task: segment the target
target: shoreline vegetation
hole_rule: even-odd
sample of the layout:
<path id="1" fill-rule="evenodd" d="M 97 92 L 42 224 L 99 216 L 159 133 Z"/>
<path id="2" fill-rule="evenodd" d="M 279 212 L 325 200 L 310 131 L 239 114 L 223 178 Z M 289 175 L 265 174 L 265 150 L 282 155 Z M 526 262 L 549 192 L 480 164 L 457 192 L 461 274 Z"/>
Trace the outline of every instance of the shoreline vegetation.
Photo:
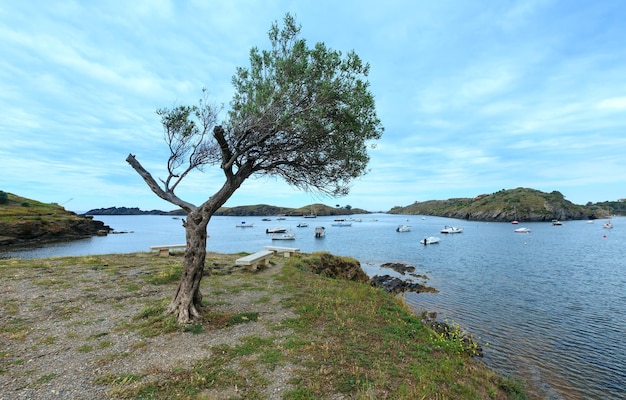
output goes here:
<path id="1" fill-rule="evenodd" d="M 370 285 L 357 260 L 322 253 L 302 254 L 292 258 L 272 257 L 270 265 L 255 272 L 236 266 L 234 261 L 244 254 L 209 253 L 202 287 L 204 308 L 203 321 L 181 327 L 165 310 L 182 272 L 182 254 L 159 258 L 154 252 L 24 260 L 14 259 L 0 260 L 0 284 L 3 294 L 0 304 L 0 339 L 3 344 L 0 354 L 0 398 L 218 399 L 416 399 L 527 399 L 522 383 L 489 370 L 473 354 L 462 330 L 449 324 L 447 334 L 437 329 L 434 314 L 415 314 L 403 303 L 402 298 Z"/>

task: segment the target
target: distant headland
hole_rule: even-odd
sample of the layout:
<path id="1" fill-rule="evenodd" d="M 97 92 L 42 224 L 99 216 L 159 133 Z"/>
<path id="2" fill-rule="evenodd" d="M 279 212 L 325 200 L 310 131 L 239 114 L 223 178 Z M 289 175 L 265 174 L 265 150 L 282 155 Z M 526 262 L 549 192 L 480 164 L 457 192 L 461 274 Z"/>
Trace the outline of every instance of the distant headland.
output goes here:
<path id="1" fill-rule="evenodd" d="M 380 211 L 391 214 L 426 215 L 478 221 L 507 222 L 515 220 L 522 222 L 532 222 L 549 221 L 556 219 L 560 221 L 604 218 L 610 213 L 614 215 L 626 215 L 626 199 L 578 205 L 569 201 L 558 191 L 547 193 L 528 188 L 516 188 L 488 194 L 482 194 L 469 198 L 456 198 L 444 200 L 429 200 L 405 206 L 397 206 L 388 211 Z M 304 216 L 308 215 L 325 216 L 364 214 L 371 212 L 349 206 L 330 206 L 318 203 L 296 208 L 281 207 L 263 204 L 220 208 L 215 215 L 224 216 L 270 216 L 274 215 L 295 216 Z M 184 210 L 164 211 L 159 210 L 143 211 L 138 208 L 112 207 L 89 210 L 85 215 L 167 215 L 178 216 L 185 215 Z"/>

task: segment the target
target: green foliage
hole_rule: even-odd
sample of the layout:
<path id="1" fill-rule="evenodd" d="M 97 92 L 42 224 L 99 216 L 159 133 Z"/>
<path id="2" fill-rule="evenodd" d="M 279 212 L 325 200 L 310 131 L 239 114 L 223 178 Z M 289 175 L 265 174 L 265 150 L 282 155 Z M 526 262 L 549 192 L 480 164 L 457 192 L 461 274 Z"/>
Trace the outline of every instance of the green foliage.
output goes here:
<path id="1" fill-rule="evenodd" d="M 2 191 L 0 191 L 0 204 L 6 204 L 8 201 L 8 194 L 6 192 Z"/>
<path id="2" fill-rule="evenodd" d="M 228 129 L 229 143 L 238 143 L 231 153 L 242 155 L 241 162 L 252 161 L 254 170 L 261 174 L 279 175 L 295 187 L 335 194 L 346 194 L 350 180 L 363 174 L 369 159 L 367 152 L 367 141 L 380 138 L 384 129 L 376 115 L 374 97 L 369 91 L 368 75 L 369 67 L 353 51 L 346 54 L 327 48 L 322 42 L 309 49 L 305 40 L 299 37 L 300 27 L 291 15 L 284 16 L 282 29 L 275 22 L 269 32 L 271 49 L 262 51 L 254 47 L 250 53 L 250 69 L 238 68 L 232 82 L 236 92 L 232 101 Z M 262 158 L 251 160 L 249 155 L 263 154 Z"/>

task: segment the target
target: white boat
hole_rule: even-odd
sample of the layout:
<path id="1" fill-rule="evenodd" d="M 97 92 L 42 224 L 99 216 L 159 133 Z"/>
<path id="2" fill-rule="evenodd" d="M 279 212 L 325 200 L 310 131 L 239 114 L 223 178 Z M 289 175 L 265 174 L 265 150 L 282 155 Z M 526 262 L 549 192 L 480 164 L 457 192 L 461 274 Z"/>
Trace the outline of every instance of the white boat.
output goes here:
<path id="1" fill-rule="evenodd" d="M 291 232 L 287 232 L 289 233 L 276 233 L 272 235 L 272 240 L 295 240 L 295 233 Z"/>
<path id="2" fill-rule="evenodd" d="M 410 230 L 410 226 L 408 225 L 399 225 L 396 229 L 397 232 L 409 232 Z"/>
<path id="3" fill-rule="evenodd" d="M 603 224 L 603 228 L 608 229 L 612 229 L 613 227 L 612 222 L 611 224 L 611 219 L 610 210 L 609 210 L 607 219 L 608 218 L 607 222 Z"/>
<path id="4" fill-rule="evenodd" d="M 266 229 L 266 233 L 270 234 L 279 233 L 284 233 L 288 230 L 286 228 L 274 227 L 276 228 L 272 228 Z"/>
<path id="5" fill-rule="evenodd" d="M 532 231 L 528 228 L 521 227 L 523 228 L 518 228 L 514 230 L 514 232 L 519 233 L 529 233 Z"/>
<path id="6" fill-rule="evenodd" d="M 251 223 L 249 224 L 244 221 L 240 222 L 240 223 L 236 225 L 236 227 L 240 227 L 245 228 L 253 227 L 253 223 Z"/>
<path id="7" fill-rule="evenodd" d="M 456 233 L 461 233 L 463 232 L 463 228 L 460 228 L 452 226 L 447 226 L 447 225 L 439 232 L 447 234 Z"/>
<path id="8" fill-rule="evenodd" d="M 435 244 L 440 242 L 440 238 L 439 237 L 429 236 L 431 237 L 424 238 L 424 239 L 420 241 L 420 243 L 426 245 L 431 244 Z"/>
<path id="9" fill-rule="evenodd" d="M 348 227 L 352 226 L 352 223 L 350 222 L 346 222 L 345 219 L 335 219 L 333 223 L 331 224 L 332 226 L 341 227 Z"/>
<path id="10" fill-rule="evenodd" d="M 551 223 L 553 224 L 551 225 L 558 226 L 562 225 L 562 222 L 556 219 L 553 219 Z"/>
<path id="11" fill-rule="evenodd" d="M 297 226 L 298 227 L 308 227 L 308 224 L 306 223 L 300 222 L 302 223 L 298 223 Z"/>
<path id="12" fill-rule="evenodd" d="M 314 231 L 314 237 L 317 238 L 323 238 L 325 235 L 325 228 L 321 226 L 317 226 Z"/>

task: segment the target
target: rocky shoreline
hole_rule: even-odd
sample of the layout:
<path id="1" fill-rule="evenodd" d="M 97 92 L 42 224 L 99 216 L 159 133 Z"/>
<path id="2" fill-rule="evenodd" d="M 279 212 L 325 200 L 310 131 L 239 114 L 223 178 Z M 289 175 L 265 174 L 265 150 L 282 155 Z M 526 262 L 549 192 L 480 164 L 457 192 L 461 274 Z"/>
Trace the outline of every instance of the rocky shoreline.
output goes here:
<path id="1" fill-rule="evenodd" d="M 98 235 L 106 235 L 114 230 L 102 221 L 95 220 L 89 216 L 81 216 L 74 213 L 69 213 L 69 216 L 62 218 L 57 218 L 53 216 L 40 215 L 35 217 L 23 217 L 14 222 L 0 222 L 0 246 L 7 246 L 37 244 L 64 241 L 69 241 L 81 239 Z"/>

